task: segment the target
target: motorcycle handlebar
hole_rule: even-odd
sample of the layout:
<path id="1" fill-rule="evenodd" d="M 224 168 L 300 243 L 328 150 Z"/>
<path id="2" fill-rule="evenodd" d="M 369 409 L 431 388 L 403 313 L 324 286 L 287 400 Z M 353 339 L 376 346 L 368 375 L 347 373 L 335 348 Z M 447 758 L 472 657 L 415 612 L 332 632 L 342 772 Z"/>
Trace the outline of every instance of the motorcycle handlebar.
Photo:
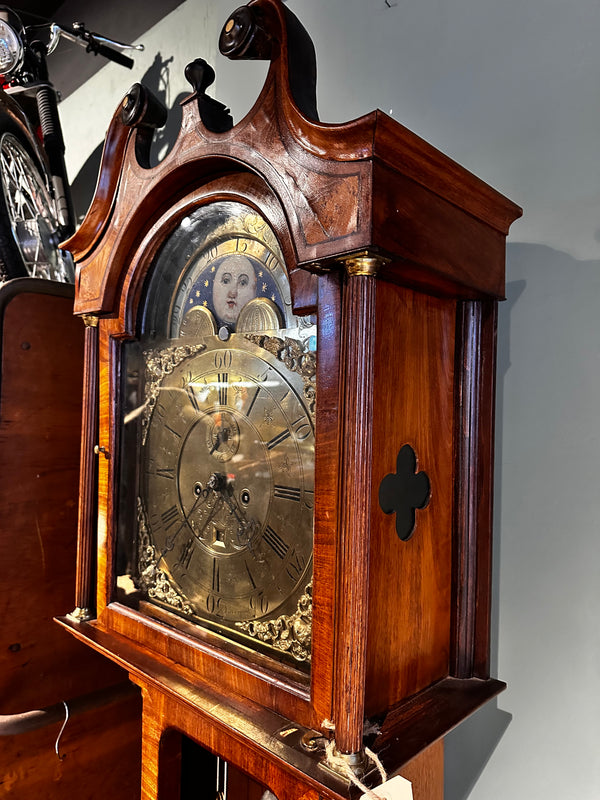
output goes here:
<path id="1" fill-rule="evenodd" d="M 98 44 L 92 40 L 88 43 L 88 50 L 94 53 L 102 56 L 119 64 L 124 67 L 131 69 L 134 65 L 134 61 L 116 50 L 105 45 Z"/>
<path id="2" fill-rule="evenodd" d="M 91 32 L 85 29 L 82 23 L 74 23 L 72 28 L 51 23 L 51 40 L 47 53 L 53 52 L 61 36 L 86 48 L 88 52 L 98 54 L 127 68 L 131 69 L 134 63 L 132 59 L 124 55 L 115 48 L 128 49 L 134 49 L 140 51 L 144 49 L 143 45 L 128 45 Z"/>

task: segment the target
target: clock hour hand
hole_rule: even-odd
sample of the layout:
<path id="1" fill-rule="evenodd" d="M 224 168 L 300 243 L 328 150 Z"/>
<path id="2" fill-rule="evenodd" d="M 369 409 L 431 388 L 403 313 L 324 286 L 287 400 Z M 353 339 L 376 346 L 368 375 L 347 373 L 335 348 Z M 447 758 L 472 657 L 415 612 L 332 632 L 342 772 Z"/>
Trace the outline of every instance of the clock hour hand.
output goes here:
<path id="1" fill-rule="evenodd" d="M 198 533 L 195 533 L 196 537 L 201 541 L 204 541 L 204 534 L 208 526 L 214 518 L 217 512 L 222 506 L 222 498 L 217 495 L 217 500 L 214 505 L 207 517 L 204 521 Z M 207 489 L 212 488 L 207 485 Z"/>
<path id="2" fill-rule="evenodd" d="M 244 511 L 240 506 L 235 497 L 233 481 L 228 476 L 221 473 L 213 473 L 207 483 L 207 487 L 218 493 L 227 506 L 230 512 L 235 518 L 238 524 L 237 537 L 237 543 L 232 543 L 233 548 L 241 550 L 248 549 L 253 553 L 253 542 L 260 529 L 259 523 L 252 519 L 248 519 Z"/>

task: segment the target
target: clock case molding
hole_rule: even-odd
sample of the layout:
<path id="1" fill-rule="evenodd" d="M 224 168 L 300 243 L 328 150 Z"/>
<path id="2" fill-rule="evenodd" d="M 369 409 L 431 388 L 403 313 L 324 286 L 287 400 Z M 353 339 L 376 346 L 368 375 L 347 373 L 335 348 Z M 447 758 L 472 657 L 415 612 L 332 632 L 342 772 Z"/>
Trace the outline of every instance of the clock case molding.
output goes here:
<path id="1" fill-rule="evenodd" d="M 174 148 L 158 166 L 148 167 L 153 129 L 164 123 L 164 111 L 140 84 L 132 87 L 109 127 L 95 199 L 79 231 L 65 244 L 77 262 L 75 313 L 86 320 L 84 423 L 76 610 L 59 621 L 74 635 L 123 666 L 144 691 L 145 796 L 154 797 L 175 761 L 163 732 L 175 727 L 269 786 L 279 798 L 304 797 L 347 797 L 353 793 L 348 780 L 325 766 L 324 740 L 334 738 L 337 750 L 360 771 L 364 744 L 368 742 L 391 774 L 505 687 L 490 676 L 490 599 L 496 308 L 504 293 L 505 237 L 520 208 L 379 110 L 341 126 L 317 121 L 314 52 L 310 39 L 291 12 L 277 0 L 256 0 L 233 14 L 221 37 L 221 50 L 233 58 L 267 58 L 271 62 L 263 90 L 249 114 L 232 128 L 225 108 L 205 94 L 212 70 L 198 61 L 190 72 L 195 91 L 184 101 L 182 127 Z M 135 335 L 137 309 L 147 271 L 164 240 L 190 210 L 219 199 L 240 201 L 263 216 L 275 232 L 288 267 L 294 314 L 317 313 L 318 337 L 312 662 L 309 681 L 196 634 L 168 626 L 114 602 L 120 345 Z M 381 482 L 395 472 L 399 452 L 408 444 L 415 455 L 415 468 L 429 479 L 427 503 L 415 513 L 415 528 L 403 541 L 396 532 L 395 513 L 384 513 L 377 499 Z"/>

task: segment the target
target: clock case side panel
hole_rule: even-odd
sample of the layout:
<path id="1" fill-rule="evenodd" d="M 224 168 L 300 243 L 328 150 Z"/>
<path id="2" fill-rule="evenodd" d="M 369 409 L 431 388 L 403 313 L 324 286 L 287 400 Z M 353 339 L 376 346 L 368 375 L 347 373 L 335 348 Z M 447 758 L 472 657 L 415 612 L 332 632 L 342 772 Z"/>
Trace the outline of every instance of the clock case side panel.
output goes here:
<path id="1" fill-rule="evenodd" d="M 335 581 L 339 542 L 338 537 L 340 508 L 338 500 L 341 444 L 341 401 L 340 370 L 342 289 L 340 272 L 332 272 L 318 276 L 318 325 L 319 345 L 317 365 L 317 430 L 315 450 L 315 518 L 313 640 L 314 655 L 311 693 L 314 713 L 311 726 L 320 731 L 324 719 L 332 719 L 335 676 L 335 626 L 337 621 L 338 587 Z"/>
<path id="2" fill-rule="evenodd" d="M 115 551 L 112 540 L 116 507 L 113 496 L 115 457 L 119 447 L 119 434 L 118 414 L 115 404 L 114 387 L 120 384 L 120 374 L 117 343 L 114 337 L 117 327 L 115 319 L 105 318 L 98 321 L 98 387 L 97 391 L 98 449 L 103 448 L 102 455 L 97 457 L 97 528 L 96 532 L 97 552 L 97 576 L 96 617 L 101 618 L 114 593 L 115 583 L 114 573 Z"/>
<path id="3" fill-rule="evenodd" d="M 112 457 L 100 459 L 98 620 L 93 625 L 137 642 L 141 649 L 154 648 L 159 659 L 166 660 L 189 677 L 193 673 L 219 682 L 223 688 L 244 694 L 308 726 L 314 726 L 331 713 L 332 668 L 329 654 L 333 633 L 333 589 L 329 577 L 334 571 L 335 515 L 315 514 L 315 535 L 314 579 L 317 598 L 314 603 L 312 684 L 309 703 L 307 692 L 284 692 L 267 685 L 254 666 L 249 669 L 234 657 L 222 660 L 209 645 L 198 645 L 183 633 L 173 636 L 168 641 L 158 632 L 158 626 L 113 602 L 115 586 L 115 530 L 117 511 L 113 498 L 118 486 L 114 454 L 118 453 L 120 362 L 119 352 L 123 343 L 134 334 L 134 323 L 147 269 L 163 237 L 189 209 L 216 199 L 236 199 L 256 209 L 272 225 L 287 257 L 293 256 L 293 246 L 288 236 L 284 217 L 274 198 L 255 176 L 241 173 L 236 192 L 232 187 L 232 179 L 213 181 L 177 202 L 153 225 L 134 255 L 121 252 L 116 241 L 111 257 L 120 259 L 124 273 L 119 305 L 114 314 L 100 319 L 100 441 Z M 323 507 L 318 497 L 335 494 L 336 471 L 326 467 L 338 442 L 336 365 L 339 357 L 337 336 L 339 309 L 339 288 L 336 275 L 316 276 L 295 267 L 291 259 L 290 281 L 295 313 L 305 314 L 318 308 L 319 332 L 317 409 L 323 408 L 323 415 L 317 410 L 316 449 L 316 508 Z M 328 499 L 327 508 L 336 506 Z"/>
<path id="4" fill-rule="evenodd" d="M 375 418 L 386 421 L 374 430 L 373 502 L 369 575 L 369 620 L 367 653 L 366 714 L 380 731 L 372 744 L 387 766 L 396 768 L 442 736 L 506 687 L 503 682 L 490 677 L 490 630 L 494 406 L 497 304 L 495 300 L 466 301 L 426 296 L 404 287 L 378 285 L 375 393 Z M 396 471 L 395 455 L 404 444 L 410 444 L 416 455 L 415 473 L 425 472 L 431 482 L 428 503 L 415 511 L 415 527 L 404 542 L 396 535 L 394 514 L 384 515 L 377 495 L 381 480 Z M 398 439 L 389 440 L 388 427 Z"/>
<path id="5" fill-rule="evenodd" d="M 377 286 L 376 364 L 374 398 L 372 519 L 369 576 L 368 662 L 365 700 L 367 717 L 383 712 L 449 674 L 452 565 L 452 513 L 453 497 L 455 300 L 431 297 L 381 280 Z M 398 453 L 408 444 L 415 454 L 415 473 L 426 473 L 430 487 L 426 508 L 412 510 L 416 520 L 412 532 L 396 530 L 397 514 L 383 512 L 379 502 L 379 486 L 391 474 L 398 483 L 398 494 L 412 478 L 396 472 Z M 407 511 L 398 507 L 398 518 Z"/>

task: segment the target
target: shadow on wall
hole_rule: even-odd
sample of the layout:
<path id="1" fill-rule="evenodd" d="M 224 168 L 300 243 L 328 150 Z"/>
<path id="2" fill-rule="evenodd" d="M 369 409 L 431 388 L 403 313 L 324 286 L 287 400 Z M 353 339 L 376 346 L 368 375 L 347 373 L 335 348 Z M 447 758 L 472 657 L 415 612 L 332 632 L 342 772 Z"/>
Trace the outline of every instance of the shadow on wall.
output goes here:
<path id="1" fill-rule="evenodd" d="M 499 699 L 490 702 L 464 722 L 447 736 L 444 743 L 445 749 L 444 797 L 448 800 L 467 800 L 473 788 L 512 720 L 512 715 L 498 708 L 498 701 L 502 702 L 502 694 Z M 510 319 L 512 311 L 525 289 L 526 281 L 513 281 L 506 284 L 506 299 L 501 306 L 502 319 L 499 324 L 498 339 L 496 415 L 496 440 L 495 455 L 496 465 L 502 464 L 502 422 L 504 378 L 510 366 Z M 500 468 L 496 466 L 494 505 L 494 537 L 491 635 L 491 675 L 503 679 L 498 673 L 499 610 L 500 527 L 499 512 L 501 502 Z"/>
<path id="2" fill-rule="evenodd" d="M 54 20 L 61 25 L 71 26 L 75 20 L 83 20 L 87 28 L 120 42 L 137 43 L 144 33 L 167 16 L 185 0 L 129 0 L 125 3 L 113 0 L 65 0 L 53 16 Z M 107 63 L 103 57 L 91 57 L 79 45 L 62 40 L 60 45 L 52 55 L 51 72 L 54 84 L 64 99 L 79 88 Z"/>
<path id="3" fill-rule="evenodd" d="M 590 787 L 591 774 L 581 778 L 567 764 L 596 762 L 598 705 L 594 687 L 597 676 L 598 543 L 600 451 L 598 428 L 598 399 L 600 395 L 600 329 L 597 304 L 600 297 L 600 260 L 576 260 L 566 253 L 542 245 L 514 243 L 507 248 L 507 301 L 500 304 L 498 334 L 498 381 L 497 390 L 492 641 L 492 674 L 507 682 L 509 689 L 446 737 L 446 800 L 488 799 L 502 785 L 509 795 L 518 775 L 521 797 L 549 796 L 538 781 L 541 772 L 552 797 L 572 793 L 573 780 L 580 780 L 581 797 L 600 796 Z M 560 758 L 552 758 L 557 729 L 561 740 Z M 573 680 L 574 653 L 577 661 L 577 680 Z"/>
<path id="4" fill-rule="evenodd" d="M 164 59 L 158 51 L 153 62 L 140 81 L 168 108 L 168 115 L 166 125 L 155 133 L 151 149 L 151 166 L 155 165 L 165 157 L 172 148 L 176 140 L 181 127 L 182 113 L 180 102 L 188 93 L 180 93 L 169 106 L 170 90 L 170 65 L 173 60 L 172 57 Z M 78 221 L 82 220 L 85 215 L 93 197 L 99 172 L 103 147 L 102 141 L 88 158 L 74 179 L 71 186 L 73 201 Z"/>
<path id="5" fill-rule="evenodd" d="M 496 699 L 478 711 L 447 736 L 444 743 L 445 760 L 444 795 L 445 800 L 466 800 L 512 720 L 512 715 L 498 708 Z"/>

